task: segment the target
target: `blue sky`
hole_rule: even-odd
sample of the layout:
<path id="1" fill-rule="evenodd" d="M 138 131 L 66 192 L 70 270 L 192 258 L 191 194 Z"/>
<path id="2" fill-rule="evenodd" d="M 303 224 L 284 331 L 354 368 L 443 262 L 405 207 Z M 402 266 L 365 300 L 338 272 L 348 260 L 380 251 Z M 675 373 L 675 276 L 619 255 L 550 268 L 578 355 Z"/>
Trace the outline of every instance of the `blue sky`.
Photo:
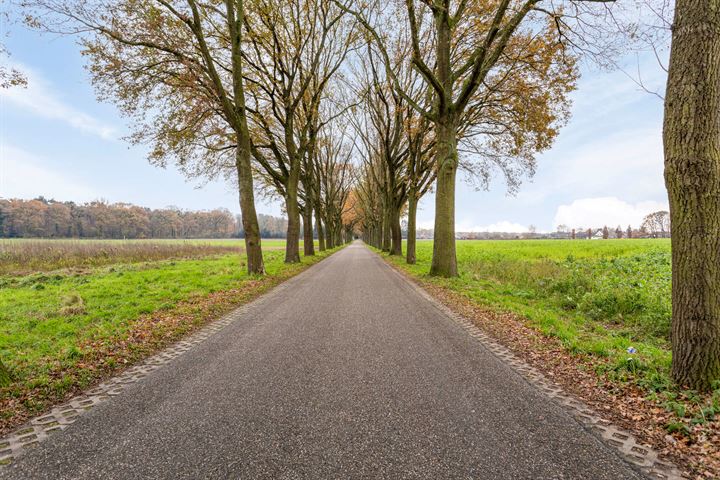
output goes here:
<path id="1" fill-rule="evenodd" d="M 172 205 L 187 209 L 207 209 L 222 207 L 238 213 L 237 195 L 232 188 L 219 182 L 202 183 L 187 180 L 173 168 L 161 169 L 148 164 L 143 147 L 133 147 L 120 138 L 127 133 L 126 122 L 113 105 L 100 103 L 96 99 L 77 46 L 71 38 L 37 34 L 20 28 L 13 28 L 5 41 L 12 54 L 10 62 L 24 70 L 29 78 L 29 88 L 0 91 L 0 197 L 31 198 L 40 195 L 58 200 L 128 202 L 155 208 Z M 638 225 L 645 214 L 666 207 L 667 199 L 662 177 L 662 102 L 657 97 L 644 92 L 621 71 L 605 72 L 586 68 L 573 99 L 573 117 L 561 132 L 553 148 L 539 156 L 537 175 L 530 181 L 526 181 L 516 197 L 507 196 L 501 179 L 492 184 L 490 191 L 476 191 L 461 180 L 458 186 L 456 226 L 458 231 L 483 230 L 522 231 L 532 224 L 540 231 L 549 231 L 561 223 L 574 227 Z M 664 74 L 652 58 L 639 61 L 643 77 L 650 86 L 664 85 Z M 434 198 L 429 194 L 421 203 L 418 217 L 419 227 L 432 227 Z M 258 212 L 279 215 L 281 211 L 279 204 L 259 202 Z M 627 70 L 636 71 L 636 59 L 629 58 Z"/>

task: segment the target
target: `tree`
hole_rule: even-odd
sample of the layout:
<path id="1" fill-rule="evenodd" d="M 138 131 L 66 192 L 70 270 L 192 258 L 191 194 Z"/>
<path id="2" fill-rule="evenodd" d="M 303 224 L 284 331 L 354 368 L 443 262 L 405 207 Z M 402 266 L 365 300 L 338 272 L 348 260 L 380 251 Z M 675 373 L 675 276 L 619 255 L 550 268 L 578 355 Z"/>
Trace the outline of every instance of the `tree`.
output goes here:
<path id="1" fill-rule="evenodd" d="M 321 0 L 265 0 L 245 19 L 248 47 L 244 50 L 243 57 L 249 67 L 246 71 L 252 86 L 248 91 L 248 110 L 251 115 L 251 123 L 253 156 L 268 176 L 267 183 L 276 187 L 279 194 L 283 197 L 288 218 L 285 262 L 290 263 L 299 262 L 300 208 L 298 201 L 301 178 L 311 179 L 301 171 L 315 147 L 317 120 L 324 91 L 330 79 L 340 67 L 355 38 L 352 26 L 342 20 L 346 13 L 329 3 Z M 311 208 L 307 201 L 310 197 L 305 197 L 307 209 Z"/>
<path id="2" fill-rule="evenodd" d="M 226 0 L 220 4 L 198 0 L 138 2 L 131 0 L 90 3 L 80 0 L 28 0 L 27 4 L 29 23 L 55 32 L 84 35 L 81 41 L 99 97 L 115 102 L 122 112 L 133 119 L 133 142 L 151 144 L 150 161 L 162 167 L 173 160 L 187 176 L 207 176 L 232 175 L 237 183 L 244 231 L 248 273 L 265 273 L 254 199 L 254 184 L 251 163 L 251 146 L 246 107 L 246 79 L 242 54 L 243 28 L 246 18 L 246 3 L 241 0 Z"/>
<path id="3" fill-rule="evenodd" d="M 672 376 L 678 384 L 704 390 L 709 389 L 713 382 L 720 379 L 720 201 L 720 76 L 720 6 L 717 0 L 678 0 L 675 9 L 666 96 L 663 134 L 665 163 L 665 180 L 668 191 L 672 232 Z"/>
<path id="4" fill-rule="evenodd" d="M 658 211 L 649 214 L 645 217 L 642 223 L 642 227 L 654 237 L 665 237 L 670 230 L 670 215 L 668 211 Z"/>
<path id="5" fill-rule="evenodd" d="M 323 127 L 318 140 L 317 163 L 318 188 L 321 193 L 319 207 L 323 214 L 323 224 L 325 228 L 325 238 L 327 248 L 334 248 L 342 243 L 343 225 L 343 214 L 355 175 L 352 159 L 354 147 L 347 142 L 344 134 L 345 128 L 337 126 L 342 120 L 335 119 Z"/>
<path id="6" fill-rule="evenodd" d="M 128 239 L 143 238 L 229 238 L 237 232 L 237 225 L 234 216 L 226 209 L 217 209 L 209 211 L 183 211 L 173 208 L 155 210 L 124 203 L 111 204 L 99 201 L 79 205 L 72 202 L 62 202 L 41 198 L 31 200 L 13 199 L 0 199 L 0 237 L 64 237 Z"/>
<path id="7" fill-rule="evenodd" d="M 623 231 L 620 225 L 619 224 L 616 228 L 615 232 L 616 238 L 621 239 L 623 238 Z"/>
<path id="8" fill-rule="evenodd" d="M 626 237 L 629 239 L 631 239 L 633 237 L 633 233 L 632 228 L 630 225 L 628 225 L 626 233 Z"/>
<path id="9" fill-rule="evenodd" d="M 360 69 L 363 73 L 358 78 L 358 95 L 362 95 L 364 101 L 351 117 L 356 134 L 361 139 L 364 150 L 364 161 L 375 164 L 365 172 L 373 175 L 372 180 L 381 185 L 380 191 L 383 216 L 382 237 L 382 250 L 387 251 L 392 255 L 402 255 L 401 211 L 407 199 L 407 161 L 408 151 L 405 133 L 406 112 L 409 108 L 404 99 L 399 96 L 387 78 L 383 74 L 384 68 L 378 68 L 372 49 L 369 45 L 367 59 L 360 59 Z"/>
<path id="10" fill-rule="evenodd" d="M 417 115 L 406 122 L 406 132 L 408 144 L 407 188 L 408 194 L 408 203 L 407 214 L 408 218 L 407 231 L 407 242 L 406 263 L 411 264 L 416 264 L 417 210 L 419 201 L 432 187 L 436 178 L 436 171 L 432 152 L 435 142 L 431 124 L 425 116 Z"/>
<path id="11" fill-rule="evenodd" d="M 607 226 L 604 226 L 602 230 L 602 238 L 604 239 L 608 239 L 609 237 L 609 231 Z"/>
<path id="12" fill-rule="evenodd" d="M 522 22 L 539 0 L 529 0 L 516 5 L 506 0 L 493 7 L 477 2 L 458 2 L 453 11 L 450 0 L 428 1 L 418 5 L 414 0 L 405 0 L 405 14 L 412 50 L 409 60 L 433 94 L 428 106 L 419 104 L 407 95 L 393 71 L 393 63 L 388 53 L 387 42 L 370 23 L 365 13 L 334 1 L 353 14 L 369 33 L 382 53 L 388 75 L 399 95 L 432 123 L 435 137 L 436 200 L 433 251 L 431 275 L 457 276 L 457 265 L 455 247 L 455 182 L 459 164 L 458 139 L 474 138 L 475 153 L 485 153 L 484 147 L 495 147 L 504 153 L 500 158 L 532 158 L 532 153 L 547 148 L 557 133 L 557 127 L 567 116 L 566 94 L 573 88 L 576 75 L 571 59 L 554 36 L 557 22 L 539 23 L 532 28 L 519 28 Z M 506 134 L 504 142 L 494 138 L 497 133 Z"/>
<path id="13" fill-rule="evenodd" d="M 573 228 L 571 231 L 571 239 L 575 240 L 576 238 L 576 229 Z"/>
<path id="14" fill-rule="evenodd" d="M 23 87 L 27 84 L 27 78 L 22 72 L 15 68 L 0 64 L 0 88 Z M 9 53 L 3 43 L 0 43 L 0 58 L 9 57 Z M 0 16 L 7 17 L 7 12 L 0 12 Z M 6 20 L 6 18 L 2 18 L 1 20 Z"/>

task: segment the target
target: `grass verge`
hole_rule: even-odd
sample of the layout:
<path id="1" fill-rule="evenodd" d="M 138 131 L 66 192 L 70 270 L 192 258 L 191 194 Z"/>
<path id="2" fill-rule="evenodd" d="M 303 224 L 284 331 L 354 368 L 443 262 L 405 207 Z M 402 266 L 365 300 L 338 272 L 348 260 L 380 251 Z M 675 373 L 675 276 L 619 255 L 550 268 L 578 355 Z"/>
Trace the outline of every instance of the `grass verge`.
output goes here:
<path id="1" fill-rule="evenodd" d="M 283 251 L 265 251 L 266 277 L 248 276 L 238 254 L 184 260 L 114 265 L 83 273 L 61 272 L 2 278 L 0 292 L 0 358 L 11 374 L 12 383 L 0 390 L 0 433 L 4 433 L 59 402 L 137 362 L 208 322 L 251 300 L 336 251 L 336 249 L 305 258 L 301 264 L 285 264 Z"/>
<path id="2" fill-rule="evenodd" d="M 383 256 L 386 260 L 417 282 L 442 302 L 475 322 L 478 326 L 571 392 L 584 399 L 596 409 L 632 431 L 703 478 L 720 478 L 720 389 L 708 395 L 676 388 L 669 380 L 670 355 L 668 337 L 670 313 L 670 282 L 669 243 L 665 241 L 493 241 L 457 242 L 460 278 L 447 279 L 428 276 L 432 253 L 432 242 L 419 242 L 416 265 L 407 265 L 402 257 Z"/>

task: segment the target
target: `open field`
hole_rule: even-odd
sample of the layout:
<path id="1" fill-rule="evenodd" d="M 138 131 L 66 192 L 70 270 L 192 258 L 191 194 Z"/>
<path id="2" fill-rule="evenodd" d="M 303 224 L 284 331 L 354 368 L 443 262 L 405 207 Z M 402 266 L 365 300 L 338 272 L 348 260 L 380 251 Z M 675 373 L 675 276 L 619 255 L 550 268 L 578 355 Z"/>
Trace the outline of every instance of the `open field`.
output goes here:
<path id="1" fill-rule="evenodd" d="M 638 350 L 637 360 L 643 364 L 632 368 L 666 369 L 669 365 L 669 341 L 671 277 L 670 242 L 666 239 L 650 240 L 572 241 L 557 240 L 499 241 L 458 241 L 457 250 L 460 278 L 434 280 L 484 305 L 507 309 L 524 315 L 544 333 L 558 338 L 572 351 L 606 356 L 621 353 L 626 358 L 626 350 L 631 346 Z M 429 269 L 432 253 L 432 242 L 422 240 L 418 245 L 417 265 L 402 267 L 417 275 L 424 275 Z"/>
<path id="2" fill-rule="evenodd" d="M 676 418 L 666 426 L 669 432 L 687 432 L 720 416 L 720 384 L 712 396 L 699 396 L 692 392 L 677 390 L 670 382 L 671 259 L 669 239 L 629 240 L 594 240 L 460 241 L 456 245 L 460 278 L 447 279 L 428 276 L 432 254 L 432 241 L 418 241 L 416 265 L 406 265 L 403 257 L 386 257 L 396 265 L 425 283 L 456 293 L 489 311 L 512 313 L 533 329 L 556 341 L 586 369 L 593 369 L 602 381 L 641 389 L 645 396 L 673 412 Z"/>
<path id="3" fill-rule="evenodd" d="M 0 275 L 31 273 L 41 271 L 50 271 L 66 268 L 84 268 L 115 264 L 186 258 L 198 258 L 212 255 L 234 253 L 243 249 L 244 244 L 242 239 L 174 240 L 98 240 L 76 239 L 0 239 Z M 284 240 L 264 239 L 263 246 L 268 249 L 279 249 L 284 247 Z"/>
<path id="4" fill-rule="evenodd" d="M 140 242 L 88 241 L 64 243 L 87 255 L 75 257 L 83 262 L 82 269 L 71 268 L 22 274 L 0 276 L 0 358 L 13 374 L 12 384 L 0 390 L 0 431 L 28 416 L 39 412 L 55 401 L 108 375 L 148 354 L 189 331 L 245 302 L 331 253 L 326 252 L 313 258 L 304 258 L 301 265 L 284 265 L 283 241 L 264 241 L 267 276 L 261 278 L 247 275 L 237 240 L 205 242 Z M 187 259 L 178 254 L 171 259 L 149 261 L 144 254 L 148 247 L 165 252 L 192 252 Z M 86 253 L 98 250 L 121 253 L 107 256 L 98 261 Z M 23 241 L 15 242 L 25 248 Z"/>

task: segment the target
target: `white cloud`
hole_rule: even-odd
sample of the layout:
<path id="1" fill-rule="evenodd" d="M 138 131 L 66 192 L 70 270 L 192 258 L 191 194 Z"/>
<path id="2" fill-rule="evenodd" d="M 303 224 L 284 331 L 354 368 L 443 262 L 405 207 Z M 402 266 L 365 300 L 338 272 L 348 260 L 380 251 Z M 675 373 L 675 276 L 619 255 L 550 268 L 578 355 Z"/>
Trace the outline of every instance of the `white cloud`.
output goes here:
<path id="1" fill-rule="evenodd" d="M 483 226 L 475 227 L 470 231 L 483 232 L 496 232 L 517 233 L 521 233 L 528 232 L 528 227 L 520 224 L 508 221 L 502 221 L 491 224 Z"/>
<path id="2" fill-rule="evenodd" d="M 533 183 L 529 184 L 517 197 L 526 204 L 534 204 L 545 201 L 549 196 L 563 193 L 575 196 L 585 195 L 592 196 L 631 196 L 635 198 L 661 198 L 665 196 L 665 189 L 663 177 L 663 156 L 661 132 L 659 124 L 656 128 L 642 128 L 621 131 L 571 148 L 545 154 L 541 162 L 545 164 Z"/>
<path id="3" fill-rule="evenodd" d="M 456 232 L 495 232 L 518 233 L 528 232 L 528 227 L 523 225 L 505 220 L 487 225 L 478 225 L 466 220 L 464 221 L 456 222 L 455 228 Z M 434 229 L 434 221 L 428 220 L 430 221 L 417 221 L 417 229 Z"/>
<path id="4" fill-rule="evenodd" d="M 615 226 L 620 225 L 624 227 L 628 225 L 639 227 L 644 217 L 649 213 L 660 210 L 667 210 L 667 203 L 655 201 L 645 201 L 631 204 L 614 197 L 600 197 L 596 198 L 587 198 L 575 200 L 570 205 L 559 205 L 554 218 L 554 226 L 563 224 L 572 227 L 586 227 Z"/>
<path id="5" fill-rule="evenodd" d="M 433 229 L 434 227 L 434 222 L 433 220 L 429 220 L 425 221 L 418 220 L 416 226 L 417 229 Z"/>
<path id="6" fill-rule="evenodd" d="M 27 76 L 28 84 L 26 88 L 18 88 L 0 89 L 0 102 L 11 104 L 22 110 L 47 119 L 62 121 L 79 130 L 109 140 L 116 138 L 117 134 L 116 128 L 90 115 L 78 110 L 58 97 L 52 84 L 43 78 L 39 73 L 24 65 L 14 64 L 12 66 L 23 72 Z"/>
<path id="7" fill-rule="evenodd" d="M 32 154 L 23 150 L 9 145 L 4 141 L 0 139 L 0 197 L 9 198 L 34 198 L 40 196 L 62 200 L 89 201 L 102 197 L 98 192 L 64 173 L 52 170 L 40 165 L 43 161 Z"/>
<path id="8" fill-rule="evenodd" d="M 514 222 L 505 220 L 486 225 L 480 225 L 482 226 L 467 224 L 458 224 L 456 230 L 459 232 L 495 232 L 518 233 L 523 233 L 528 231 L 528 227 Z"/>

